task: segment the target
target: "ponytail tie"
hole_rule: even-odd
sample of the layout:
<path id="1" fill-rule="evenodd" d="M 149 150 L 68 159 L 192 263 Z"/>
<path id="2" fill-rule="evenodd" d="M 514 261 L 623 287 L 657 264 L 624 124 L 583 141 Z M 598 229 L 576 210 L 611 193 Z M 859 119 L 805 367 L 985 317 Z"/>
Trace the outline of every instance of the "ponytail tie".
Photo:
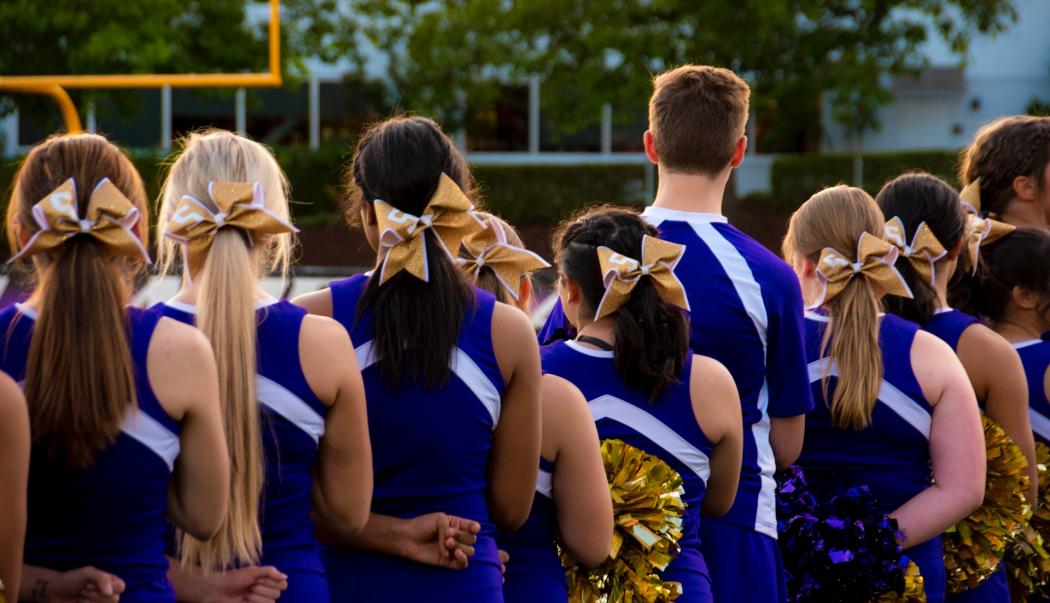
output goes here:
<path id="1" fill-rule="evenodd" d="M 84 219 L 79 215 L 75 180 L 71 177 L 34 205 L 31 212 L 39 228 L 21 251 L 8 261 L 14 262 L 42 252 L 53 252 L 73 236 L 85 234 L 102 243 L 109 253 L 141 260 L 148 263 L 150 259 L 147 251 L 141 240 L 133 230 L 140 218 L 140 212 L 135 206 L 107 177 L 100 181 L 90 195 Z"/>
<path id="2" fill-rule="evenodd" d="M 460 266 L 476 280 L 484 266 L 491 268 L 502 286 L 515 302 L 519 299 L 522 276 L 538 269 L 550 267 L 550 264 L 537 254 L 524 248 L 508 243 L 506 233 L 502 224 L 496 218 L 489 218 L 485 224 L 486 228 L 476 231 L 465 239 L 461 245 L 469 257 L 459 259 Z"/>
<path id="3" fill-rule="evenodd" d="M 376 198 L 374 205 L 379 231 L 379 248 L 382 259 L 380 270 L 380 286 L 398 273 L 404 271 L 425 282 L 429 282 L 429 269 L 424 232 L 429 229 L 433 230 L 442 250 L 455 261 L 452 250 L 458 250 L 463 239 L 481 228 L 480 220 L 472 215 L 473 204 L 451 178 L 442 172 L 437 188 L 419 217 L 401 211 L 384 201 Z"/>
<path id="4" fill-rule="evenodd" d="M 981 246 L 995 241 L 1015 230 L 1016 226 L 987 217 L 982 217 L 980 191 L 980 179 L 978 178 L 965 187 L 959 195 L 963 206 L 968 212 L 968 224 L 967 247 L 970 258 L 972 273 L 976 273 Z"/>
<path id="5" fill-rule="evenodd" d="M 163 235 L 182 244 L 184 251 L 184 262 L 190 274 L 198 272 L 203 264 L 219 230 L 225 227 L 235 228 L 247 234 L 251 243 L 263 236 L 298 232 L 297 228 L 265 206 L 262 185 L 258 182 L 219 182 L 213 181 L 208 184 L 209 205 L 189 194 L 184 194 L 169 218 Z"/>
<path id="6" fill-rule="evenodd" d="M 605 291 L 596 311 L 594 320 L 598 320 L 619 310 L 628 300 L 632 291 L 643 276 L 648 276 L 661 299 L 666 302 L 688 311 L 690 307 L 683 285 L 674 273 L 675 268 L 685 253 L 685 246 L 644 235 L 642 242 L 642 261 L 625 256 L 605 246 L 598 247 L 597 250 Z"/>
<path id="7" fill-rule="evenodd" d="M 874 235 L 864 231 L 858 241 L 856 261 L 851 260 L 835 249 L 825 248 L 821 253 L 816 271 L 822 290 L 819 300 L 810 307 L 818 307 L 829 301 L 842 292 L 852 278 L 861 275 L 880 287 L 886 294 L 912 298 L 912 293 L 905 280 L 898 270 L 893 266 L 900 252 L 897 247 Z"/>
<path id="8" fill-rule="evenodd" d="M 895 217 L 886 222 L 884 229 L 884 238 L 898 249 L 901 256 L 907 259 L 919 276 L 933 288 L 936 276 L 936 263 L 947 255 L 947 251 L 940 242 L 929 227 L 926 222 L 920 223 L 913 236 L 909 245 L 906 241 L 905 229 L 901 218 Z"/>

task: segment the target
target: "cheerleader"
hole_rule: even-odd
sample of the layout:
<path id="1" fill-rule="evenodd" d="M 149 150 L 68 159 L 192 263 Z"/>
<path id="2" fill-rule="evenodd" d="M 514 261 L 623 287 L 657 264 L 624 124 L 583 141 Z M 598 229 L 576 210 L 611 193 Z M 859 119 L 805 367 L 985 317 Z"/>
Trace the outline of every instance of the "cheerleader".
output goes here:
<path id="1" fill-rule="evenodd" d="M 0 524 L 0 595 L 10 593 L 9 600 L 17 600 L 21 578 L 26 516 L 26 487 L 30 450 L 29 422 L 25 400 L 17 384 L 6 375 L 0 373 L 0 483 L 5 484 L 4 494 L 0 499 L 0 517 L 5 518 Z"/>
<path id="2" fill-rule="evenodd" d="M 372 513 L 361 535 L 331 534 L 324 554 L 333 600 L 503 601 L 495 528 L 513 532 L 526 520 L 533 501 L 540 455 L 540 367 L 534 331 L 527 315 L 471 287 L 452 256 L 464 237 L 483 227 L 470 213 L 471 172 L 452 142 L 431 119 L 398 116 L 375 125 L 361 137 L 347 176 L 353 199 L 348 215 L 361 218 L 368 241 L 379 253 L 374 271 L 331 283 L 330 287 L 295 300 L 314 313 L 333 316 L 352 334 L 365 383 L 375 480 Z M 469 562 L 463 571 L 425 565 L 396 556 L 404 553 L 395 536 L 404 528 L 390 518 L 416 518 L 443 512 L 478 522 L 479 529 Z"/>
<path id="3" fill-rule="evenodd" d="M 906 283 L 893 266 L 898 250 L 881 239 L 884 221 L 879 208 L 867 193 L 857 188 L 838 186 L 817 193 L 792 215 L 783 251 L 798 273 L 805 299 L 817 310 L 807 313 L 809 375 L 817 404 L 806 420 L 806 434 L 799 463 L 814 490 L 828 493 L 855 485 L 867 485 L 885 513 L 897 520 L 906 554 L 917 564 L 925 581 L 928 602 L 944 601 L 945 575 L 939 535 L 977 508 L 983 499 L 985 464 L 981 424 L 973 390 L 962 366 L 947 344 L 913 324 L 891 314 L 879 315 L 879 299 L 883 294 L 910 295 Z"/>
<path id="4" fill-rule="evenodd" d="M 501 532 L 497 537 L 500 548 L 509 554 L 510 562 L 507 568 L 503 590 L 506 603 L 554 602 L 567 600 L 565 571 L 559 558 L 556 541 L 579 563 L 593 568 L 609 556 L 613 529 L 611 500 L 596 429 L 586 402 L 579 390 L 563 378 L 547 374 L 542 379 L 542 437 L 539 476 L 532 508 L 524 525 L 513 533 Z M 498 301 L 516 306 L 526 313 L 530 311 L 532 299 L 531 271 L 550 266 L 542 258 L 524 248 L 520 238 L 510 225 L 499 218 L 479 213 L 487 227 L 463 241 L 461 264 L 476 286 L 493 294 Z"/>
<path id="5" fill-rule="evenodd" d="M 712 601 L 710 579 L 700 544 L 700 514 L 717 517 L 727 513 L 736 495 L 742 452 L 742 430 L 740 400 L 732 378 L 723 365 L 710 358 L 692 354 L 688 349 L 689 331 L 685 293 L 673 270 L 685 247 L 658 239 L 656 229 L 631 211 L 608 208 L 593 211 L 563 225 L 554 238 L 560 274 L 559 291 L 565 314 L 578 333 L 575 340 L 557 342 L 543 349 L 543 370 L 576 384 L 588 401 L 601 439 L 618 439 L 661 459 L 682 476 L 686 510 L 682 525 L 681 551 L 662 574 L 663 579 L 682 584 L 681 603 Z"/>
<path id="6" fill-rule="evenodd" d="M 980 310 L 991 321 L 996 332 L 1010 342 L 1020 355 L 1027 378 L 1030 421 L 1036 440 L 1050 445 L 1050 346 L 1050 236 L 1045 231 L 1029 228 L 1019 228 L 983 250 L 982 261 L 985 267 L 979 301 Z"/>
<path id="7" fill-rule="evenodd" d="M 189 324 L 196 324 L 213 344 L 218 364 L 230 458 L 238 459 L 231 476 L 231 506 L 220 535 L 206 543 L 184 533 L 177 546 L 182 563 L 210 571 L 247 565 L 274 566 L 280 573 L 264 577 L 270 589 L 287 579 L 281 601 L 327 602 L 327 583 L 311 516 L 311 505 L 330 524 L 352 534 L 360 529 L 367 516 L 372 480 L 362 380 L 347 332 L 330 318 L 307 315 L 304 309 L 268 295 L 259 284 L 263 268 L 286 270 L 296 229 L 290 224 L 286 180 L 273 155 L 258 143 L 229 132 L 218 130 L 190 135 L 164 183 L 157 229 L 162 241 L 158 260 L 166 273 L 178 255 L 183 259 L 183 287 L 173 299 L 154 308 L 160 313 Z M 181 599 L 190 599 L 200 580 L 184 576 L 175 583 Z"/>
<path id="8" fill-rule="evenodd" d="M 1047 180 L 1050 163 L 1050 117 L 1010 116 L 993 121 L 981 128 L 970 145 L 963 151 L 959 179 L 966 186 L 977 183 L 985 211 L 1010 224 L 1046 229 L 1050 227 L 1050 184 Z"/>
<path id="9" fill-rule="evenodd" d="M 32 258 L 39 284 L 26 302 L 0 311 L 0 332 L 6 335 L 0 351 L 0 368 L 24 385 L 33 438 L 25 548 L 25 569 L 20 596 L 30 600 L 74 598 L 132 601 L 175 601 L 164 556 L 168 517 L 180 529 L 203 541 L 217 534 L 229 500 L 229 462 L 223 437 L 215 362 L 206 338 L 194 329 L 154 313 L 126 307 L 133 273 L 146 262 L 147 221 L 144 186 L 128 157 L 102 137 L 91 133 L 52 137 L 31 150 L 17 173 L 7 216 L 8 235 L 16 250 L 15 261 Z"/>

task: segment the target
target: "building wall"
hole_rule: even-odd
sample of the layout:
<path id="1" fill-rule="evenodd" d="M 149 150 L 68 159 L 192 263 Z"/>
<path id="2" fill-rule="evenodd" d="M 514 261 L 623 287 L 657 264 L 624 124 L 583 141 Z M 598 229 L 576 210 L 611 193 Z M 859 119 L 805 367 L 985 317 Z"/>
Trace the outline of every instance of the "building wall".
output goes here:
<path id="1" fill-rule="evenodd" d="M 963 87 L 955 90 L 930 90 L 899 92 L 894 102 L 882 108 L 879 119 L 883 126 L 879 131 L 865 133 L 862 142 L 863 151 L 880 151 L 957 148 L 967 144 L 981 125 L 1000 116 L 1023 113 L 1034 96 L 1050 102 L 1050 36 L 1046 33 L 1050 22 L 1050 3 L 1046 0 L 1015 0 L 1019 19 L 1008 30 L 994 37 L 978 36 L 972 42 L 968 60 L 963 67 Z M 930 66 L 936 68 L 958 67 L 959 62 L 941 38 L 934 33 L 924 49 L 930 59 Z M 851 151 L 850 139 L 843 128 L 826 117 L 824 138 L 821 147 L 825 151 Z"/>

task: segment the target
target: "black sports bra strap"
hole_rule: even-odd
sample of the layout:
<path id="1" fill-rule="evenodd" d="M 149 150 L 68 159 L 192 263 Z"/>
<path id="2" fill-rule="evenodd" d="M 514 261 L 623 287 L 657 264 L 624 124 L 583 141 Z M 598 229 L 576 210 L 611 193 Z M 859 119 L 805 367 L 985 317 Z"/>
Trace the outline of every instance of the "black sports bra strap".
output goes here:
<path id="1" fill-rule="evenodd" d="M 576 341 L 593 345 L 604 351 L 611 352 L 609 351 L 614 351 L 614 347 L 606 341 L 595 337 L 584 335 L 577 335 Z"/>

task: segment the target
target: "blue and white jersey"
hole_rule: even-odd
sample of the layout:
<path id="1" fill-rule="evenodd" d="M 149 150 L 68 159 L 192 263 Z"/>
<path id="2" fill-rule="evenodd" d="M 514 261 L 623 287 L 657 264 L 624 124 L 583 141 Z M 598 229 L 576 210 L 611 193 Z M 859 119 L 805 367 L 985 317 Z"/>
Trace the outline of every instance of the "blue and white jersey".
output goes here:
<path id="1" fill-rule="evenodd" d="M 659 458 L 680 474 L 683 481 L 685 509 L 680 542 L 681 552 L 662 574 L 665 580 L 682 582 L 683 588 L 682 602 L 710 601 L 710 578 L 700 545 L 700 510 L 710 472 L 710 456 L 714 447 L 697 423 L 689 385 L 692 366 L 692 354 L 688 354 L 679 382 L 670 386 L 655 402 L 650 403 L 645 392 L 627 386 L 616 369 L 613 353 L 583 346 L 574 341 L 559 341 L 541 349 L 544 372 L 564 378 L 578 387 L 588 401 L 601 440 L 618 439 Z"/>
<path id="2" fill-rule="evenodd" d="M 648 207 L 642 215 L 660 230 L 661 238 L 687 247 L 675 271 L 685 288 L 692 309 L 690 347 L 695 353 L 714 358 L 727 367 L 734 379 L 741 399 L 744 434 L 743 460 L 737 497 L 731 510 L 720 519 L 776 538 L 774 459 L 769 441 L 770 417 L 785 418 L 806 414 L 813 406 L 804 357 L 803 304 L 797 276 L 785 262 L 727 222 L 725 216 Z"/>
<path id="3" fill-rule="evenodd" d="M 330 283 L 334 318 L 346 328 L 355 344 L 366 392 L 368 424 L 372 450 L 374 482 L 372 512 L 406 518 L 438 511 L 478 521 L 481 526 L 473 557 L 465 570 L 457 571 L 421 565 L 407 560 L 361 550 L 325 547 L 324 556 L 334 601 L 464 601 L 499 602 L 503 600 L 501 575 L 493 524 L 490 520 L 487 501 L 489 459 L 505 386 L 492 343 L 492 323 L 496 300 L 491 294 L 478 290 L 462 321 L 459 338 L 451 356 L 449 381 L 441 388 L 429 388 L 405 375 L 397 388 L 391 388 L 381 374 L 373 348 L 375 334 L 372 307 L 358 308 L 369 277 L 363 274 Z"/>
<path id="4" fill-rule="evenodd" d="M 1050 445 L 1050 401 L 1046 396 L 1045 378 L 1047 371 L 1050 366 L 1050 332 L 1040 338 L 1013 343 L 1013 345 L 1020 355 L 1027 379 L 1029 394 L 1029 411 L 1030 421 L 1036 440 Z"/>
<path id="5" fill-rule="evenodd" d="M 526 522 L 513 533 L 498 532 L 497 539 L 500 549 L 508 553 L 513 562 L 508 564 L 504 580 L 503 590 L 506 603 L 530 603 L 536 601 L 551 603 L 567 601 L 568 596 L 566 575 L 560 560 L 555 538 L 556 514 L 552 493 L 552 486 L 555 464 L 541 457 L 535 496 Z"/>
<path id="6" fill-rule="evenodd" d="M 294 602 L 325 601 L 328 597 L 319 544 L 313 535 L 315 527 L 311 519 L 311 491 L 319 441 L 324 434 L 327 406 L 317 398 L 305 377 L 299 354 L 300 330 L 307 311 L 286 301 L 271 299 L 257 303 L 257 373 L 255 382 L 265 465 L 264 486 L 261 499 L 260 524 L 262 539 L 262 565 L 272 565 L 289 575 L 289 589 L 282 594 L 282 599 Z M 191 325 L 195 323 L 196 308 L 192 305 L 172 300 L 152 307 L 153 311 Z"/>
<path id="7" fill-rule="evenodd" d="M 64 571 L 91 565 L 122 578 L 127 586 L 121 598 L 122 602 L 175 602 L 175 594 L 166 576 L 167 496 L 173 468 L 180 451 L 180 426 L 160 405 L 150 385 L 147 372 L 148 349 L 159 315 L 128 307 L 128 330 L 136 383 L 137 406 L 128 409 L 114 444 L 98 452 L 91 467 L 73 468 L 49 458 L 47 452 L 33 445 L 28 486 L 28 514 L 24 563 Z M 0 368 L 21 384 L 25 381 L 26 364 L 36 317 L 35 311 L 17 304 L 0 311 L 0 330 L 4 339 L 0 351 Z"/>
<path id="8" fill-rule="evenodd" d="M 879 341 L 883 364 L 883 378 L 873 410 L 870 424 L 863 430 L 840 429 L 833 424 L 829 406 L 837 380 L 837 366 L 821 354 L 821 344 L 829 319 L 825 313 L 806 313 L 808 371 L 816 404 L 806 418 L 805 440 L 798 463 L 815 494 L 834 493 L 855 485 L 866 485 L 879 504 L 879 511 L 889 514 L 932 484 L 932 474 L 929 441 L 933 409 L 926 400 L 911 365 L 911 348 L 920 326 L 888 313 L 881 317 Z M 917 564 L 926 582 L 928 601 L 941 601 L 944 596 L 944 567 L 939 536 L 905 551 Z M 822 378 L 828 372 L 828 400 L 824 398 Z"/>

